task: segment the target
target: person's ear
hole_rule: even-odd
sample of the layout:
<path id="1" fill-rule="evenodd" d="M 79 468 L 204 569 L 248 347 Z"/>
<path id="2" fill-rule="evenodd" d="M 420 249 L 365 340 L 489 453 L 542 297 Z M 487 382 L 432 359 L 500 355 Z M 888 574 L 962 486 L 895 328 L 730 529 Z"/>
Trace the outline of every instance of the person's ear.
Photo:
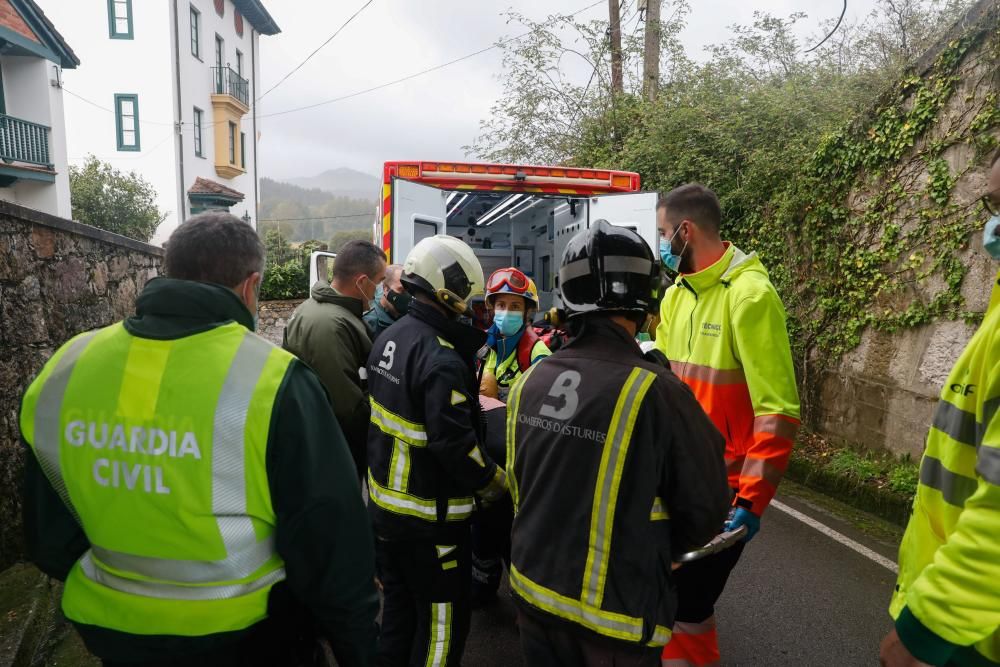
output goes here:
<path id="1" fill-rule="evenodd" d="M 239 287 L 238 293 L 245 305 L 249 308 L 256 303 L 262 276 L 260 272 L 253 272 L 243 281 Z"/>

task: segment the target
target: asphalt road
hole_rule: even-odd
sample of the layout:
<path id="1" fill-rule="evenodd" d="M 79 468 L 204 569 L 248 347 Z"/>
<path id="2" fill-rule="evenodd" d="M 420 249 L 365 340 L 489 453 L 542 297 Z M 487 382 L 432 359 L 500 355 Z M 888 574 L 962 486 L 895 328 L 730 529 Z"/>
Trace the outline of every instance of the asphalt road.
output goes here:
<path id="1" fill-rule="evenodd" d="M 771 508 L 765 516 L 762 529 L 745 551 L 717 608 L 723 666 L 747 666 L 845 667 L 877 665 L 878 642 L 892 627 L 886 610 L 895 581 L 895 573 L 787 514 Z M 521 666 L 513 606 L 505 594 L 494 605 L 474 613 L 473 624 L 463 663 L 468 667 Z M 790 488 L 779 495 L 781 501 L 895 562 L 894 532 L 860 514 L 847 512 L 817 497 Z"/>

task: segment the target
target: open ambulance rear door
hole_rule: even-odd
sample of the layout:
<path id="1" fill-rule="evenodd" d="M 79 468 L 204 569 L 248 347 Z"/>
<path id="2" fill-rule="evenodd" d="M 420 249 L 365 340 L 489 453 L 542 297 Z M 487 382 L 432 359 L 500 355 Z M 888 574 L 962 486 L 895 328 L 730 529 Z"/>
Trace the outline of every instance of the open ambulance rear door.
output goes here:
<path id="1" fill-rule="evenodd" d="M 393 232 L 391 257 L 394 263 L 402 263 L 409 252 L 420 240 L 439 234 L 446 234 L 447 210 L 447 197 L 449 193 L 443 190 L 401 179 L 395 177 L 392 188 L 392 226 Z"/>
<path id="2" fill-rule="evenodd" d="M 638 233 L 649 245 L 654 257 L 658 257 L 659 236 L 656 226 L 656 208 L 658 197 L 656 192 L 641 192 L 641 193 L 602 195 L 590 198 L 588 209 L 588 227 L 598 220 L 603 219 L 615 225 L 629 228 Z"/>

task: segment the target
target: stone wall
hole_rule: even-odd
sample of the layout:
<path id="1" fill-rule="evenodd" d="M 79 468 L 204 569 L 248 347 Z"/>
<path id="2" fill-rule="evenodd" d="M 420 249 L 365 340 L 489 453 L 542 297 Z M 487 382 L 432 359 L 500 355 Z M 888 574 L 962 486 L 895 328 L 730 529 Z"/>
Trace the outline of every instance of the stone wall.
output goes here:
<path id="1" fill-rule="evenodd" d="M 818 429 L 833 439 L 920 456 L 939 394 L 952 366 L 976 329 L 962 321 L 940 320 L 927 325 L 891 333 L 867 330 L 857 348 L 847 354 L 821 382 Z M 993 105 L 1000 90 L 1000 68 L 990 53 L 989 35 L 997 30 L 998 0 L 981 0 L 941 43 L 922 57 L 911 70 L 913 75 L 924 76 L 942 49 L 963 36 L 981 36 L 977 45 L 966 55 L 956 73 L 960 83 L 935 124 L 901 160 L 904 179 L 917 185 L 929 182 L 927 163 L 920 158 L 930 141 L 945 141 L 950 133 L 962 133 L 973 121 L 970 110 L 984 103 Z M 947 148 L 942 156 L 957 179 L 952 194 L 953 201 L 962 206 L 969 219 L 985 221 L 988 216 L 976 202 L 986 191 L 991 152 L 978 149 L 972 143 L 958 143 Z M 972 232 L 961 257 L 968 270 L 961 288 L 965 311 L 980 313 L 986 310 L 998 266 L 981 248 L 981 232 Z M 927 303 L 946 286 L 939 276 L 933 275 L 908 287 L 904 298 Z M 917 212 L 901 207 L 891 220 L 904 228 L 915 223 Z M 856 203 L 874 195 L 874 191 L 855 190 L 849 199 Z"/>
<path id="2" fill-rule="evenodd" d="M 0 570 L 22 556 L 20 480 L 24 452 L 19 442 L 18 413 L 22 393 L 55 349 L 76 333 L 110 324 L 133 312 L 135 297 L 149 279 L 159 274 L 163 253 L 162 249 L 0 200 L 0 517 Z"/>
<path id="3" fill-rule="evenodd" d="M 257 333 L 279 346 L 282 344 L 284 328 L 296 308 L 302 303 L 303 299 L 293 300 L 274 300 L 261 302 L 259 306 L 258 317 Z"/>

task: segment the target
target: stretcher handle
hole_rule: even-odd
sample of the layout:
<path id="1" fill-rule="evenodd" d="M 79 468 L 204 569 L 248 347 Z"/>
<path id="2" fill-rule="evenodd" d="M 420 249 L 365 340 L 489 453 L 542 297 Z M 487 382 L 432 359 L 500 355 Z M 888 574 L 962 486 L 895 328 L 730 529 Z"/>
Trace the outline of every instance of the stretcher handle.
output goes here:
<path id="1" fill-rule="evenodd" d="M 734 545 L 744 539 L 748 531 L 747 527 L 743 525 L 731 531 L 721 533 L 715 537 L 707 544 L 703 547 L 683 554 L 677 559 L 677 562 L 685 563 L 695 561 L 710 555 L 718 553 Z"/>

